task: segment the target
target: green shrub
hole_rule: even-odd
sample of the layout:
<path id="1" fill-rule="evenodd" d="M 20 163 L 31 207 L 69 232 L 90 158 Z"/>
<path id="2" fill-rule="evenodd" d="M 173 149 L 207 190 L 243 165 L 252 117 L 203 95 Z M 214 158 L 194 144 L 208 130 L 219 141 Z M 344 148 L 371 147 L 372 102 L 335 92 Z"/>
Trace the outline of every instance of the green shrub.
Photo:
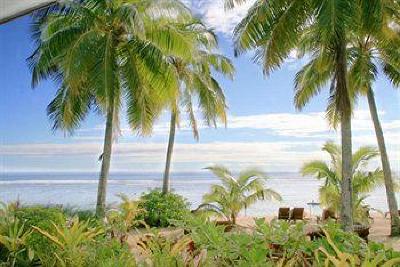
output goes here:
<path id="1" fill-rule="evenodd" d="M 15 213 L 17 218 L 23 222 L 24 222 L 26 228 L 30 229 L 33 225 L 47 231 L 52 232 L 54 228 L 53 223 L 57 225 L 65 225 L 66 219 L 61 209 L 54 207 L 32 206 L 28 206 L 26 207 L 18 208 Z M 54 244 L 53 244 L 45 237 L 39 233 L 34 231 L 27 237 L 27 246 L 31 248 L 35 251 L 35 255 L 42 261 L 50 261 L 53 257 L 53 253 L 56 249 Z"/>
<path id="2" fill-rule="evenodd" d="M 89 222 L 89 226 L 94 227 L 99 227 L 103 226 L 103 222 L 96 217 L 95 212 L 94 210 L 84 210 L 73 208 L 66 207 L 68 208 L 63 208 L 63 212 L 64 214 L 67 218 L 71 218 L 78 217 L 80 221 L 87 221 Z"/>
<path id="3" fill-rule="evenodd" d="M 131 267 L 135 266 L 135 260 L 133 255 L 125 244 L 121 244 L 118 240 L 112 239 L 108 239 L 103 236 L 96 240 L 96 242 L 89 247 L 89 256 L 86 260 L 86 266 L 107 267 Z"/>
<path id="4" fill-rule="evenodd" d="M 153 190 L 148 193 L 143 195 L 142 195 L 139 206 L 146 211 L 142 216 L 144 220 L 149 226 L 156 227 L 166 227 L 170 225 L 171 221 L 178 220 L 182 220 L 190 213 L 189 208 L 190 204 L 181 196 L 177 194 L 169 193 L 164 195 L 161 191 L 157 190 Z"/>

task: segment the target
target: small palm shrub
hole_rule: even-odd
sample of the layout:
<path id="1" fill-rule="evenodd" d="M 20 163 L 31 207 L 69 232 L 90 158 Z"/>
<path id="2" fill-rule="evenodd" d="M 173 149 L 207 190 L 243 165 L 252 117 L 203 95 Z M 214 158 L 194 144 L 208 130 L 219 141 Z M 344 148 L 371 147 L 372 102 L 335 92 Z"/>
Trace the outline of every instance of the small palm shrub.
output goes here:
<path id="1" fill-rule="evenodd" d="M 352 173 L 353 212 L 354 222 L 362 224 L 368 224 L 369 217 L 368 214 L 368 208 L 365 203 L 365 199 L 371 191 L 384 184 L 384 179 L 382 170 L 378 168 L 372 171 L 367 171 L 368 164 L 380 154 L 376 148 L 367 146 L 362 146 L 352 155 L 352 162 L 353 166 Z M 331 162 L 327 163 L 319 160 L 312 161 L 304 164 L 301 171 L 304 176 L 311 175 L 324 182 L 319 191 L 320 195 L 320 201 L 323 207 L 335 211 L 336 214 L 339 214 L 341 205 L 341 184 L 342 180 L 341 167 L 341 147 L 330 141 L 323 146 L 322 151 L 326 152 L 331 157 Z"/>
<path id="2" fill-rule="evenodd" d="M 152 227 L 166 227 L 170 225 L 172 221 L 178 220 L 183 220 L 190 212 L 189 208 L 190 206 L 189 202 L 181 196 L 177 194 L 171 193 L 164 194 L 159 190 L 156 189 L 149 192 L 149 193 L 142 195 L 140 200 L 139 207 L 145 211 L 145 212 L 142 216 L 146 224 Z"/>
<path id="3" fill-rule="evenodd" d="M 219 216 L 221 216 L 233 224 L 236 224 L 236 220 L 240 212 L 260 200 L 281 200 L 281 196 L 272 189 L 265 187 L 265 181 L 268 179 L 265 173 L 256 169 L 248 169 L 239 173 L 238 177 L 235 177 L 229 170 L 222 166 L 216 166 L 207 168 L 216 176 L 221 180 L 221 185 L 212 185 L 211 191 L 203 196 L 203 203 L 198 207 L 196 211 L 210 213 Z"/>

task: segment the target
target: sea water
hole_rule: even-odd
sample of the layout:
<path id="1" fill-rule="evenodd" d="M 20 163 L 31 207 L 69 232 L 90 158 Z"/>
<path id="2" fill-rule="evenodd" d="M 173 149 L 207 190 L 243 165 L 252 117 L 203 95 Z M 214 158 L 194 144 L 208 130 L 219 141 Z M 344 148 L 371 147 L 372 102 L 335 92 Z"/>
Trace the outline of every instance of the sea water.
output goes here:
<path id="1" fill-rule="evenodd" d="M 98 173 L 0 173 L 0 201 L 7 202 L 18 200 L 25 204 L 60 205 L 84 209 L 95 209 L 98 178 Z M 266 201 L 260 201 L 245 211 L 241 215 L 257 216 L 276 215 L 279 207 L 304 207 L 306 211 L 318 215 L 321 211 L 318 206 L 311 206 L 306 203 L 318 202 L 318 192 L 321 182 L 312 177 L 303 177 L 297 173 L 280 173 L 270 173 L 266 185 L 280 194 L 283 198 L 282 202 Z M 107 203 L 111 205 L 118 203 L 118 194 L 122 193 L 137 199 L 142 194 L 152 189 L 162 187 L 162 173 L 111 173 L 108 183 L 107 194 Z M 211 185 L 219 183 L 217 179 L 207 172 L 197 173 L 171 173 L 171 187 L 174 192 L 182 195 L 190 202 L 192 208 L 196 208 L 201 202 L 203 195 L 209 191 Z M 366 202 L 370 207 L 386 212 L 387 208 L 385 189 L 381 187 L 369 194 Z M 399 201 L 400 195 L 396 194 Z"/>

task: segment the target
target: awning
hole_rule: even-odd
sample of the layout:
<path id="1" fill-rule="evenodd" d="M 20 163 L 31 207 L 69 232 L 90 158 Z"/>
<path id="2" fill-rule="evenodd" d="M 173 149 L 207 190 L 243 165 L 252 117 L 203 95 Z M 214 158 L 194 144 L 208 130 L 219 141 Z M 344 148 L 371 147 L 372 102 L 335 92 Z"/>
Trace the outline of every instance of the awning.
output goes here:
<path id="1" fill-rule="evenodd" d="M 33 11 L 47 6 L 57 1 L 55 0 L 0 0 L 0 24 L 2 24 L 21 16 L 28 14 Z"/>

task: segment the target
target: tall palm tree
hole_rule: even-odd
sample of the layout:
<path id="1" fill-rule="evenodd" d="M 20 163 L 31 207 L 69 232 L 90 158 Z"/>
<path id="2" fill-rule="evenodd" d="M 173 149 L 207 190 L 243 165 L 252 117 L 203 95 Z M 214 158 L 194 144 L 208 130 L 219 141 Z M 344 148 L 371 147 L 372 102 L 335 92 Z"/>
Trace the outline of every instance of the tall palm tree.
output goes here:
<path id="1" fill-rule="evenodd" d="M 314 61 L 321 61 L 332 65 L 333 71 L 326 74 L 331 81 L 330 100 L 330 106 L 335 106 L 336 117 L 340 122 L 341 126 L 342 148 L 342 196 L 341 216 L 343 228 L 347 231 L 351 231 L 353 227 L 352 216 L 351 169 L 352 142 L 351 133 L 351 104 L 347 78 L 346 46 L 348 42 L 348 35 L 361 13 L 363 22 L 367 16 L 359 10 L 368 8 L 363 6 L 365 0 L 360 1 L 338 0 L 334 1 L 326 0 L 274 0 L 268 1 L 258 0 L 250 9 L 247 15 L 237 26 L 234 32 L 235 50 L 237 55 L 249 50 L 256 49 L 254 60 L 262 65 L 266 75 L 282 65 L 291 52 L 301 46 L 304 53 L 311 54 L 313 58 L 309 64 L 313 64 Z M 299 110 L 307 103 L 310 97 L 318 93 L 322 87 L 318 86 L 306 98 L 296 101 L 296 106 Z M 228 8 L 246 1 L 244 0 L 225 0 Z M 329 57 L 325 55 L 330 50 Z M 376 11 L 372 5 L 371 10 Z M 297 92 L 300 86 L 297 84 Z"/>
<path id="2" fill-rule="evenodd" d="M 399 16 L 399 4 L 393 1 L 377 1 L 382 7 L 383 12 L 379 13 L 374 16 L 369 16 L 375 19 L 374 28 L 366 30 L 362 22 L 355 23 L 351 33 L 349 35 L 349 42 L 347 46 L 348 75 L 350 94 L 350 100 L 354 103 L 359 94 L 367 95 L 370 110 L 378 142 L 385 180 L 385 184 L 388 204 L 392 217 L 391 229 L 392 235 L 398 235 L 400 230 L 400 223 L 397 205 L 395 197 L 389 160 L 387 155 L 383 133 L 379 120 L 373 92 L 372 85 L 377 76 L 380 64 L 384 74 L 392 81 L 394 86 L 400 85 L 400 73 L 398 70 L 400 65 L 399 34 L 393 26 L 393 17 Z M 324 55 L 317 56 L 299 72 L 296 78 L 296 105 L 301 107 L 328 82 L 334 70 L 334 65 L 330 59 L 334 57 L 333 51 L 324 51 Z M 333 125 L 338 124 L 338 119 L 335 115 L 336 106 L 331 104 L 328 108 L 328 116 Z"/>
<path id="3" fill-rule="evenodd" d="M 222 166 L 207 167 L 213 174 L 219 178 L 222 184 L 220 185 L 214 185 L 211 187 L 211 191 L 203 196 L 203 202 L 197 209 L 197 211 L 204 211 L 213 213 L 223 217 L 233 224 L 236 224 L 236 220 L 240 212 L 260 200 L 281 200 L 281 196 L 273 190 L 265 187 L 265 181 L 268 179 L 265 173 L 256 169 L 248 169 L 239 173 L 238 177 L 234 177 L 233 175 L 229 170 Z"/>
<path id="4" fill-rule="evenodd" d="M 342 173 L 341 172 L 341 148 L 333 142 L 328 142 L 323 146 L 322 151 L 327 152 L 331 159 L 330 164 L 319 160 L 312 161 L 304 164 L 301 170 L 302 176 L 313 175 L 318 179 L 324 181 L 320 189 L 320 201 L 323 207 L 339 213 L 341 207 L 340 202 Z M 378 168 L 373 171 L 366 170 L 368 163 L 375 158 L 379 156 L 378 150 L 373 147 L 365 146 L 360 148 L 352 155 L 352 164 L 353 168 L 352 173 L 353 212 L 353 216 L 356 222 L 361 223 L 365 223 L 368 218 L 364 201 L 368 193 L 384 183 L 383 174 L 382 170 Z"/>
<path id="5" fill-rule="evenodd" d="M 233 79 L 234 68 L 229 59 L 219 54 L 213 53 L 217 46 L 217 39 L 213 32 L 207 29 L 199 22 L 194 22 L 183 29 L 193 36 L 193 41 L 196 45 L 197 49 L 189 61 L 179 57 L 170 57 L 169 62 L 174 68 L 176 77 L 179 82 L 179 87 L 171 104 L 171 113 L 169 139 L 167 151 L 165 169 L 163 179 L 163 185 L 162 192 L 165 194 L 170 191 L 170 169 L 175 137 L 176 127 L 179 122 L 179 115 L 185 111 L 188 115 L 195 139 L 199 140 L 199 135 L 193 103 L 197 102 L 200 111 L 203 116 L 205 125 L 217 127 L 217 119 L 226 124 L 226 115 L 225 110 L 226 106 L 224 93 L 217 80 L 213 77 L 213 73 L 218 72 Z"/>
<path id="6" fill-rule="evenodd" d="M 37 17 L 34 26 L 34 37 L 37 42 L 37 48 L 29 60 L 31 66 L 33 86 L 43 79 L 54 78 L 60 86 L 54 99 L 48 106 L 48 115 L 54 122 L 53 129 L 61 129 L 71 132 L 78 127 L 92 108 L 106 117 L 104 144 L 101 159 L 102 164 L 99 181 L 96 214 L 100 217 L 104 217 L 106 198 L 106 189 L 110 166 L 113 140 L 118 129 L 120 110 L 124 99 L 127 112 L 127 117 L 132 128 L 142 134 L 150 134 L 153 120 L 158 116 L 177 84 L 173 71 L 166 62 L 165 54 L 172 54 L 187 58 L 191 57 L 193 46 L 185 35 L 176 29 L 175 25 L 191 19 L 190 11 L 181 3 L 171 0 L 158 1 L 144 0 L 86 0 L 82 1 L 68 1 L 64 4 L 52 8 Z"/>
<path id="7" fill-rule="evenodd" d="M 400 14 L 400 4 L 395 1 L 381 1 L 382 7 L 385 11 L 385 16 L 381 16 L 381 25 L 366 35 L 362 30 L 355 36 L 349 47 L 349 60 L 350 64 L 349 77 L 350 85 L 354 91 L 367 96 L 369 108 L 374 127 L 381 158 L 381 162 L 385 180 L 385 186 L 388 205 L 391 216 L 391 235 L 394 236 L 400 235 L 400 219 L 394 190 L 394 186 L 390 164 L 386 148 L 384 136 L 378 113 L 372 84 L 374 83 L 380 70 L 383 74 L 387 76 L 395 88 L 400 85 L 400 32 L 394 25 L 399 23 L 398 18 Z"/>

